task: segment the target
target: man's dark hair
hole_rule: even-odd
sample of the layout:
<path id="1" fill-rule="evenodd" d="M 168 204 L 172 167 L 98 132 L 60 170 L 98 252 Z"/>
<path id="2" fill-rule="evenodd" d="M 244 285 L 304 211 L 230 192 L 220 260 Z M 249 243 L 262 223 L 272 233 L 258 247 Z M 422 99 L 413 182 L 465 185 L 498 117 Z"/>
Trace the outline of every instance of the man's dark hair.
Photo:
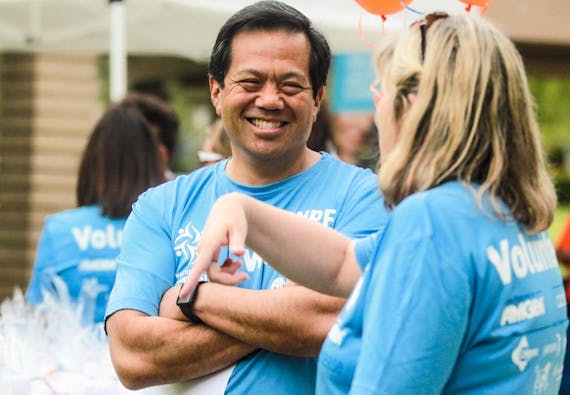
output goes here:
<path id="1" fill-rule="evenodd" d="M 208 70 L 209 75 L 224 88 L 224 79 L 231 64 L 231 49 L 232 41 L 236 34 L 244 31 L 261 30 L 273 31 L 280 30 L 303 33 L 307 38 L 311 46 L 309 65 L 309 72 L 314 98 L 322 86 L 326 85 L 327 76 L 331 58 L 330 48 L 324 36 L 313 27 L 311 21 L 304 15 L 293 7 L 278 1 L 260 1 L 242 9 L 230 17 L 222 27 L 219 32 L 214 45 L 210 59 Z"/>
<path id="2" fill-rule="evenodd" d="M 118 104 L 123 107 L 131 107 L 137 109 L 145 118 L 149 123 L 157 129 L 159 141 L 167 149 L 169 156 L 169 163 L 172 164 L 178 138 L 180 124 L 179 119 L 175 111 L 169 104 L 157 97 L 152 95 L 134 92 L 129 92 L 126 97 Z"/>
<path id="3" fill-rule="evenodd" d="M 80 163 L 76 193 L 78 206 L 100 205 L 102 209 L 102 214 L 112 218 L 120 218 L 128 216 L 131 211 L 131 206 L 142 192 L 165 181 L 158 145 L 158 138 L 148 122 L 137 109 L 118 106 L 112 106 L 97 123 L 87 143 Z"/>

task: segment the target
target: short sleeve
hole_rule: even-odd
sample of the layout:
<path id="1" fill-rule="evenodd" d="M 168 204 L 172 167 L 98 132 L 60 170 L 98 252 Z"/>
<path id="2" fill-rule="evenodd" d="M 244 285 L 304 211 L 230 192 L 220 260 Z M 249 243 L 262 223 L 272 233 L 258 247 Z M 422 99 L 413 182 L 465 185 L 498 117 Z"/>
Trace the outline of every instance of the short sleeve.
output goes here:
<path id="1" fill-rule="evenodd" d="M 356 240 L 355 247 L 355 253 L 357 262 L 363 271 L 368 264 L 369 264 L 381 234 L 381 230 L 367 237 L 361 238 Z"/>
<path id="2" fill-rule="evenodd" d="M 335 225 L 335 229 L 349 237 L 354 238 L 361 238 L 383 229 L 386 225 L 389 215 L 383 203 L 383 199 L 378 187 L 376 176 L 368 170 L 359 174 L 354 179 L 350 186 L 350 193 L 346 193 L 346 199 L 339 211 L 343 215 L 340 215 Z"/>
<path id="3" fill-rule="evenodd" d="M 434 238 L 429 216 L 420 214 L 407 217 L 403 221 L 393 220 L 388 227 L 375 257 L 371 273 L 370 285 L 367 291 L 364 314 L 361 350 L 350 394 L 417 393 L 441 393 L 455 363 L 467 327 L 471 296 L 471 290 L 467 275 L 461 265 L 454 258 L 454 252 L 448 249 L 445 242 Z M 408 220 L 415 217 L 415 222 Z"/>
<path id="4" fill-rule="evenodd" d="M 117 258 L 117 273 L 114 286 L 110 296 L 106 314 L 108 316 L 121 309 L 134 309 L 150 315 L 157 315 L 159 303 L 164 292 L 174 284 L 175 258 L 173 252 L 171 237 L 160 209 L 162 207 L 160 197 L 153 194 L 150 190 L 144 193 L 133 206 L 133 210 L 128 218 L 124 228 L 121 252 Z"/>

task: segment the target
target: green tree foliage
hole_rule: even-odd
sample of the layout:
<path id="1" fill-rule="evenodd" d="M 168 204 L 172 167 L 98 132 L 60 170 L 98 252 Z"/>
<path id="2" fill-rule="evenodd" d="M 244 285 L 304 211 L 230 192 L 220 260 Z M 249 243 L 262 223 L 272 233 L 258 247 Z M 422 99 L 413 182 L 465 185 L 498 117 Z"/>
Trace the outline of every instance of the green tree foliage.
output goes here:
<path id="1" fill-rule="evenodd" d="M 530 77 L 529 82 L 530 88 L 536 102 L 539 121 L 543 138 L 543 143 L 550 158 L 554 161 L 553 165 L 557 166 L 561 166 L 565 152 L 570 151 L 570 79 L 566 78 L 565 79 L 553 77 Z"/>
<path id="2" fill-rule="evenodd" d="M 550 168 L 557 191 L 559 203 L 570 205 L 570 79 L 566 78 L 546 77 L 529 77 L 530 88 L 536 102 L 538 116 L 543 142 L 550 164 Z"/>

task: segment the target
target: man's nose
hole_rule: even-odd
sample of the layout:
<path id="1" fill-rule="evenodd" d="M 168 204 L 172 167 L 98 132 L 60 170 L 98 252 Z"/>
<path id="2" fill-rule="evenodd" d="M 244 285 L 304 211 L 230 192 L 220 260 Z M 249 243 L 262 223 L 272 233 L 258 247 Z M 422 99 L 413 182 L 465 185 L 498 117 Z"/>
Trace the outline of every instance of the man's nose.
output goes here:
<path id="1" fill-rule="evenodd" d="M 281 92 L 279 91 L 278 87 L 273 84 L 266 84 L 263 89 L 259 91 L 258 96 L 256 100 L 256 106 L 268 110 L 281 110 L 285 107 L 284 99 Z"/>

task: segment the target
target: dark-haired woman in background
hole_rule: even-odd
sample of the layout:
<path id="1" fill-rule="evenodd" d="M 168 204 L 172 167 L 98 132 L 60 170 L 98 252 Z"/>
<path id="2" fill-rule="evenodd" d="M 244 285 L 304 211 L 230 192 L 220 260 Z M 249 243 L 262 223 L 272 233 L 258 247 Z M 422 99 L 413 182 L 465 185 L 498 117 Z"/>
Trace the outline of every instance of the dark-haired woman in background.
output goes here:
<path id="1" fill-rule="evenodd" d="M 83 308 L 83 324 L 103 321 L 107 300 L 115 279 L 116 259 L 121 243 L 123 227 L 132 205 L 140 193 L 165 181 L 163 166 L 161 161 L 156 133 L 137 109 L 113 106 L 103 115 L 96 125 L 85 148 L 79 169 L 77 189 L 77 208 L 50 215 L 46 219 L 39 242 L 31 281 L 27 293 L 27 301 L 33 305 L 41 303 L 46 293 L 58 294 L 61 290 L 56 277 L 64 281 L 72 301 L 80 303 Z"/>

